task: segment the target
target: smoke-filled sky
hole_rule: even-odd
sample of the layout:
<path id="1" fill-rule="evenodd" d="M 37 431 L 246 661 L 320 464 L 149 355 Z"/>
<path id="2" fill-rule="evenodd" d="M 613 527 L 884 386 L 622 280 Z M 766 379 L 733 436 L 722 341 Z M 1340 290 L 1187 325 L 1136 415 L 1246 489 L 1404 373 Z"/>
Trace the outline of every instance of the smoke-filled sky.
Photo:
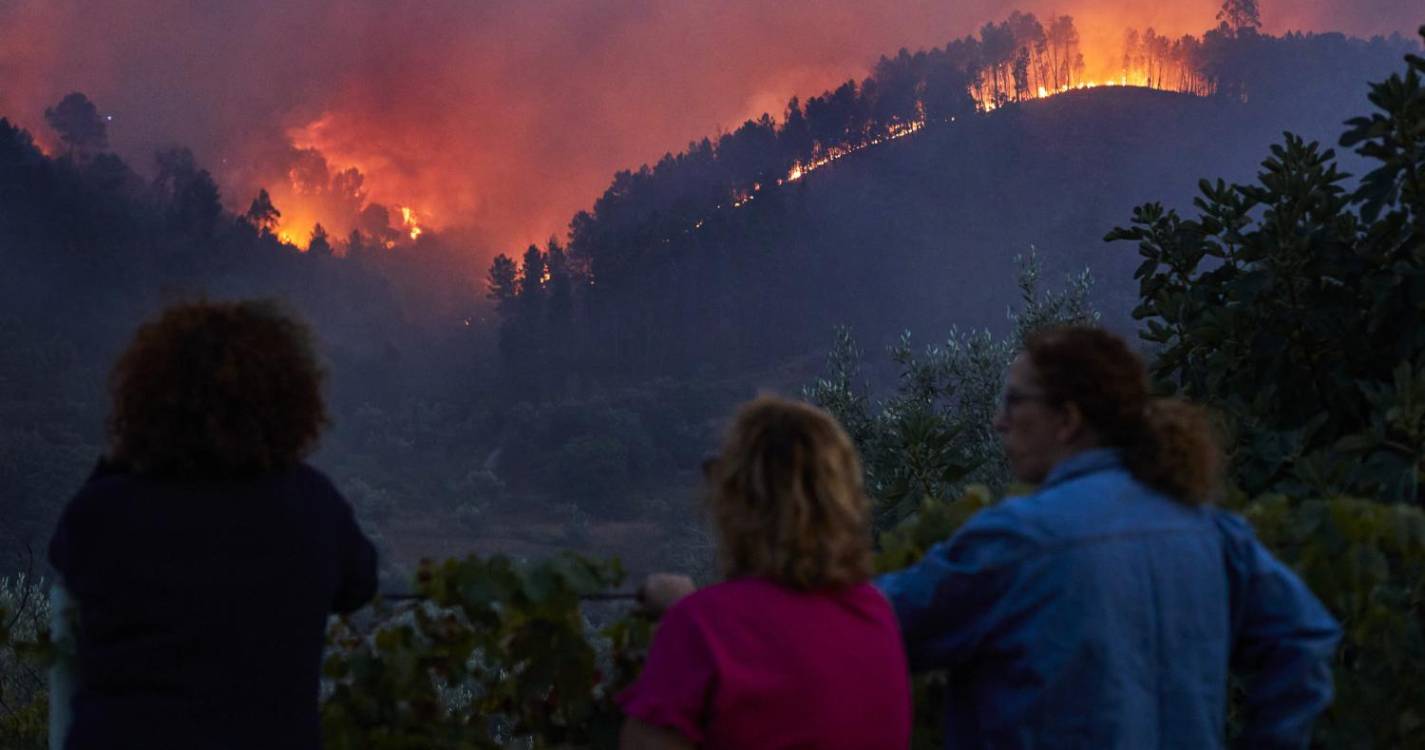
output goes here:
<path id="1" fill-rule="evenodd" d="M 227 0 L 131 0 L 106 4 L 79 0 L 0 0 L 0 115 L 19 122 L 50 143 L 42 112 L 72 90 L 85 92 L 111 120 L 111 146 L 143 171 L 158 146 L 188 145 L 217 178 L 229 207 L 241 211 L 260 186 L 268 186 L 293 228 L 320 218 L 342 233 L 344 220 L 317 214 L 348 200 L 338 196 L 295 198 L 288 174 L 313 160 L 295 149 L 317 148 L 332 172 L 356 166 L 364 175 L 367 200 L 412 207 L 428 226 L 473 229 L 471 252 L 484 257 L 563 233 L 573 212 L 589 207 L 617 169 L 633 168 L 767 111 L 779 118 L 790 95 L 812 96 L 849 78 L 863 78 L 878 55 L 942 45 L 1016 9 L 1075 16 L 1090 58 L 1098 47 L 1117 55 L 1124 28 L 1154 26 L 1161 34 L 1197 33 L 1213 25 L 1219 0 L 1162 3 L 1137 0 L 906 0 L 902 2 L 729 0 L 436 0 L 231 2 Z M 1415 0 L 1261 0 L 1266 30 L 1342 31 L 1358 35 L 1410 33 L 1425 17 Z"/>

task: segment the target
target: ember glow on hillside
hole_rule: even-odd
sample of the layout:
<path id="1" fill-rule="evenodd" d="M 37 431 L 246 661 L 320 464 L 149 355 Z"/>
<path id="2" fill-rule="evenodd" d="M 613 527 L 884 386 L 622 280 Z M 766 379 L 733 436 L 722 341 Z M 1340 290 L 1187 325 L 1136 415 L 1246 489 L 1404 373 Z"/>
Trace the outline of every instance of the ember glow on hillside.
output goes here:
<path id="1" fill-rule="evenodd" d="M 834 147 L 824 151 L 817 157 L 805 162 L 794 165 L 785 179 L 786 183 L 800 179 L 807 174 L 834 161 L 861 149 L 856 147 Z M 917 132 L 923 128 L 925 123 L 923 117 L 919 120 L 893 126 L 884 134 L 869 141 L 865 146 L 874 146 L 886 141 L 897 139 Z"/>
<path id="2" fill-rule="evenodd" d="M 989 111 L 1013 102 L 1040 99 L 1066 92 L 1108 86 L 1132 86 L 1199 95 L 1211 94 L 1214 88 L 1201 69 L 1204 40 L 1188 33 L 1174 39 L 1150 27 L 1141 33 L 1137 28 L 1122 29 L 1116 47 L 1105 41 L 1113 38 L 1097 32 L 1086 38 L 1100 41 L 1086 45 L 1072 17 L 1059 16 L 1042 23 L 1032 14 L 1013 12 L 1005 22 L 983 26 L 976 48 L 959 55 L 975 54 L 983 69 L 973 85 L 973 95 L 982 110 Z"/>
<path id="3" fill-rule="evenodd" d="M 881 54 L 941 46 L 1004 19 L 1013 7 L 1036 15 L 1050 28 L 1055 17 L 1074 17 L 1085 67 L 1069 82 L 1036 81 L 1028 92 L 1045 94 L 1082 82 L 1147 83 L 1152 73 L 1141 67 L 1123 71 L 1124 34 L 1131 27 L 1174 39 L 1212 27 L 1219 0 L 1195 0 L 1164 6 L 1127 0 L 915 2 L 880 5 L 834 0 L 811 6 L 735 0 L 714 4 L 589 4 L 574 0 L 469 4 L 455 0 L 361 4 L 306 0 L 284 4 L 281 13 L 254 12 L 240 5 L 151 0 L 114 7 L 68 0 L 14 0 L 0 7 L 0 112 L 54 146 L 41 114 L 69 91 L 83 91 L 109 116 L 112 148 L 143 170 L 158 147 L 185 144 L 218 181 L 226 206 L 240 213 L 263 187 L 281 212 L 280 231 L 303 244 L 319 222 L 334 239 L 353 231 L 388 231 L 396 245 L 425 230 L 459 230 L 470 252 L 485 257 L 564 233 L 571 214 L 590 205 L 615 171 L 642 164 L 766 112 L 779 119 L 791 95 L 805 98 L 866 75 Z M 1397 0 L 1280 0 L 1264 3 L 1264 30 L 1275 33 L 1297 28 L 1367 34 L 1412 30 L 1418 13 Z"/>

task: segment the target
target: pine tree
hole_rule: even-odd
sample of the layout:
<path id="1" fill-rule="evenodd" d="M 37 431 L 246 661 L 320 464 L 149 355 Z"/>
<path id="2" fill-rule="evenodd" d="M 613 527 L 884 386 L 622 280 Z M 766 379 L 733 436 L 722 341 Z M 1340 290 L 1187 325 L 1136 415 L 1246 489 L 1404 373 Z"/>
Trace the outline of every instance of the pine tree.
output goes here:
<path id="1" fill-rule="evenodd" d="M 282 214 L 272 202 L 268 192 L 265 188 L 260 190 L 258 195 L 253 199 L 248 210 L 242 217 L 263 235 L 272 234 Z"/>
<path id="2" fill-rule="evenodd" d="M 1262 25 L 1257 0 L 1225 0 L 1215 18 L 1220 22 L 1224 23 L 1235 33 L 1239 34 L 1246 30 L 1259 31 Z"/>

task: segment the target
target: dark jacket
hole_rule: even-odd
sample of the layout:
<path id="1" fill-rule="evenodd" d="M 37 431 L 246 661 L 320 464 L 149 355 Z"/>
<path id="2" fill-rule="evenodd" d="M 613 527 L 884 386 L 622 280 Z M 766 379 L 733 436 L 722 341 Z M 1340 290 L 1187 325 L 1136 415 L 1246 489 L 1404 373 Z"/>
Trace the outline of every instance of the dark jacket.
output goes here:
<path id="1" fill-rule="evenodd" d="M 76 603 L 77 686 L 66 748 L 320 748 L 318 705 L 319 673 L 328 613 L 355 610 L 374 597 L 377 579 L 376 552 L 355 522 L 351 508 L 326 477 L 306 465 L 246 481 L 215 482 L 158 480 L 100 466 L 64 511 L 49 549 L 50 560 Z"/>

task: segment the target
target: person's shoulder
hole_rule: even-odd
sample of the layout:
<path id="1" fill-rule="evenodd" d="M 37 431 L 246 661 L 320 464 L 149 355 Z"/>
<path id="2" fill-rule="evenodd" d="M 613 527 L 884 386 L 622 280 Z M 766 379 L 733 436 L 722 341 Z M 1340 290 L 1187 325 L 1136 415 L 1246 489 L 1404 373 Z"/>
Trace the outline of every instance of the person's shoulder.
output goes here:
<path id="1" fill-rule="evenodd" d="M 1080 500 L 1086 498 L 1109 498 L 1129 494 L 1151 494 L 1152 490 L 1137 480 L 1125 466 L 1116 462 L 1107 462 L 1088 470 L 1074 473 L 1062 479 L 1040 487 L 1023 498 L 1028 506 L 1051 506 L 1062 500 Z"/>
<path id="2" fill-rule="evenodd" d="M 845 587 L 837 592 L 839 598 L 857 608 L 881 617 L 894 624 L 895 620 L 894 606 L 884 592 L 871 581 L 867 581 Z"/>
<path id="3" fill-rule="evenodd" d="M 122 468 L 101 460 L 73 496 L 66 507 L 66 515 L 79 516 L 106 512 L 116 508 L 114 501 L 126 499 L 140 492 L 143 478 Z"/>
<path id="4" fill-rule="evenodd" d="M 1254 528 L 1248 520 L 1239 514 L 1217 507 L 1211 507 L 1204 510 L 1209 514 L 1221 540 L 1228 562 L 1236 566 L 1245 566 L 1256 554 L 1261 545 Z"/>
<path id="5" fill-rule="evenodd" d="M 323 522 L 333 521 L 353 513 L 350 504 L 334 483 L 325 473 L 309 464 L 304 462 L 263 475 L 253 482 L 245 483 L 241 491 L 282 505 Z"/>
<path id="6" fill-rule="evenodd" d="M 344 496 L 329 477 L 322 471 L 305 462 L 301 462 L 278 476 L 278 481 L 292 486 L 302 491 L 313 499 L 325 502 L 336 502 L 345 503 Z"/>
<path id="7" fill-rule="evenodd" d="M 144 494 L 143 478 L 105 461 L 101 460 L 64 507 L 56 524 L 49 546 L 49 560 L 56 569 L 64 573 L 75 558 L 89 554 L 85 551 L 97 540 L 125 538 L 144 531 L 146 527 L 134 524 L 139 516 L 132 512 L 132 503 L 126 502 Z"/>
<path id="8" fill-rule="evenodd" d="M 711 619 L 715 619 L 717 611 L 727 609 L 729 604 L 736 604 L 737 598 L 726 582 L 700 588 L 676 600 L 659 618 L 659 629 L 669 631 L 701 631 L 705 623 Z"/>
<path id="9" fill-rule="evenodd" d="M 983 509 L 976 513 L 961 526 L 956 535 L 987 540 L 998 540 L 1015 546 L 1036 544 L 1040 539 L 1040 518 L 1043 514 L 1040 506 L 1041 500 L 1038 493 L 1028 495 L 1012 496 Z"/>
<path id="10" fill-rule="evenodd" d="M 335 486 L 331 479 L 322 471 L 306 462 L 299 462 L 283 473 L 283 477 L 291 481 L 329 489 L 335 492 Z"/>
<path id="11" fill-rule="evenodd" d="M 789 603 L 807 596 L 768 579 L 756 577 L 742 577 L 728 580 L 700 588 L 678 600 L 668 613 L 697 620 L 707 617 L 710 612 L 729 612 L 750 611 L 782 607 Z"/>
<path id="12" fill-rule="evenodd" d="M 1111 531 L 1201 523 L 1200 514 L 1186 504 L 1178 502 L 1143 483 L 1119 464 L 1109 464 L 1040 487 L 1030 493 L 1002 503 L 1003 511 L 1021 531 L 1047 545 L 1057 545 L 1067 540 L 1094 538 Z"/>
<path id="13" fill-rule="evenodd" d="M 1230 537 L 1255 539 L 1255 532 L 1249 521 L 1238 513 L 1217 506 L 1206 506 L 1203 511 L 1210 515 L 1214 523 L 1223 534 Z"/>
<path id="14" fill-rule="evenodd" d="M 781 587 L 772 582 L 757 578 L 748 577 L 728 580 L 700 588 L 679 600 L 678 604 L 692 611 L 700 611 L 709 607 L 716 607 L 726 603 L 739 603 L 750 600 L 779 596 Z"/>
<path id="15" fill-rule="evenodd" d="M 749 618 L 763 624 L 771 621 L 808 616 L 822 617 L 836 611 L 851 610 L 879 619 L 894 621 L 894 613 L 888 598 L 869 581 L 841 587 L 806 591 L 794 589 L 765 578 L 745 577 L 725 581 L 702 588 L 680 599 L 664 616 L 665 621 L 672 620 L 684 626 L 700 629 L 716 622 L 726 623 L 728 618 L 741 619 Z"/>

